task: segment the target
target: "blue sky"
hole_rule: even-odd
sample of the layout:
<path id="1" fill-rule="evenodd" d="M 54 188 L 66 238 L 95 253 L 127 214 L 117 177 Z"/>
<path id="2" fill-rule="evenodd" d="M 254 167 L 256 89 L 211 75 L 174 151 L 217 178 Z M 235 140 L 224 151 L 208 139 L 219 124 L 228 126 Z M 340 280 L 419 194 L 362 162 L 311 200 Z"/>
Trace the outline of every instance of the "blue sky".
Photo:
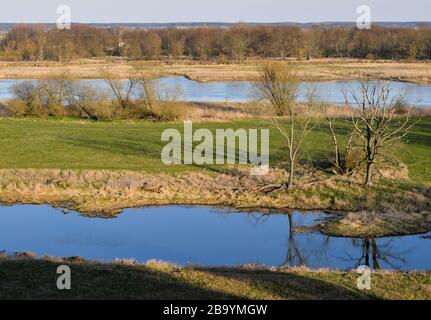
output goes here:
<path id="1" fill-rule="evenodd" d="M 190 22 L 194 21 L 249 22 L 289 22 L 350 21 L 356 21 L 356 7 L 365 4 L 370 6 L 372 10 L 372 21 L 431 21 L 431 0 L 289 0 L 43 0 L 39 1 L 31 0 L 12 0 L 2 4 L 0 12 L 0 22 L 56 22 L 56 7 L 64 3 L 72 8 L 72 20 L 76 22 Z"/>

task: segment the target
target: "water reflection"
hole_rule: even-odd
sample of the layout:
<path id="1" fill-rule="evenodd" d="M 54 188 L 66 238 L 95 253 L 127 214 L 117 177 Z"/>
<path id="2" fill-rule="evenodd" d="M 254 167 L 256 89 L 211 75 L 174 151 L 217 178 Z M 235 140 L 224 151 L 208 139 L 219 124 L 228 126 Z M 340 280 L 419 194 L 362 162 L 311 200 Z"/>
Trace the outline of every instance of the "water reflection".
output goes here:
<path id="1" fill-rule="evenodd" d="M 388 268 L 399 270 L 409 263 L 404 257 L 414 252 L 414 247 L 406 248 L 402 251 L 398 251 L 395 243 L 394 238 L 380 239 L 344 239 L 346 241 L 350 241 L 352 246 L 356 250 L 344 250 L 343 255 L 333 255 L 331 243 L 331 239 L 336 239 L 329 236 L 322 235 L 313 237 L 307 236 L 302 233 L 296 234 L 296 226 L 293 218 L 294 212 L 287 212 L 289 228 L 289 236 L 287 248 L 286 258 L 281 266 L 292 267 L 316 267 L 310 259 L 323 261 L 328 260 L 331 256 L 350 265 L 352 270 L 364 265 L 376 270 L 381 270 L 383 265 Z M 307 242 L 301 241 L 296 241 L 296 238 L 302 238 L 307 237 Z M 301 248 L 302 243 L 307 245 Z M 316 232 L 312 228 L 310 232 Z"/>
<path id="2" fill-rule="evenodd" d="M 407 263 L 407 259 L 403 258 L 411 249 L 407 250 L 404 252 L 396 252 L 397 248 L 393 246 L 393 240 L 383 240 L 382 243 L 378 244 L 376 239 L 356 239 L 352 241 L 354 246 L 356 246 L 362 250 L 362 255 L 358 258 L 351 257 L 351 260 L 356 261 L 355 268 L 356 268 L 362 265 L 365 265 L 373 269 L 380 270 L 382 263 L 389 265 L 393 269 L 399 270 L 400 268 Z"/>
<path id="3" fill-rule="evenodd" d="M 19 205 L 10 207 L 0 207 L 0 249 L 8 252 L 23 251 L 32 251 L 39 255 L 80 256 L 91 259 L 110 260 L 117 258 L 133 258 L 142 263 L 151 259 L 163 260 L 180 264 L 197 264 L 210 266 L 256 264 L 296 267 L 352 269 L 360 265 L 368 265 L 373 268 L 409 270 L 416 269 L 431 269 L 431 249 L 429 236 L 413 236 L 378 239 L 357 239 L 337 238 L 325 236 L 312 229 L 328 216 L 323 213 L 315 213 L 287 212 L 287 214 L 271 214 L 259 212 L 245 214 L 227 210 L 219 210 L 203 207 L 189 207 L 173 206 L 126 210 L 115 219 L 87 218 L 73 211 L 66 215 L 48 206 Z"/>
<path id="4" fill-rule="evenodd" d="M 293 213 L 291 210 L 288 214 L 289 228 L 289 233 L 288 248 L 286 258 L 282 266 L 287 266 L 291 267 L 300 266 L 307 266 L 307 262 L 306 261 L 303 257 L 301 253 L 301 250 L 297 245 L 295 241 L 295 229 L 293 221 Z"/>

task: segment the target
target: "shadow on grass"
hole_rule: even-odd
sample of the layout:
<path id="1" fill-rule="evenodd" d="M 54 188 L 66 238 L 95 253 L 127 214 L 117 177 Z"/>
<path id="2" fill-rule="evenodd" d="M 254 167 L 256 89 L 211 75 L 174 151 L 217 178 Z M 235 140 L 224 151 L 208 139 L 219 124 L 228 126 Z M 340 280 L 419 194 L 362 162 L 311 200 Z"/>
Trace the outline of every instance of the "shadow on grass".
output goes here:
<path id="1" fill-rule="evenodd" d="M 103 139 L 94 139 L 83 137 L 61 137 L 62 141 L 72 146 L 79 148 L 85 148 L 97 151 L 117 154 L 123 156 L 140 156 L 160 161 L 160 166 L 164 165 L 161 159 L 161 156 L 164 145 L 153 139 L 143 140 L 132 138 L 113 139 L 108 141 Z M 183 164 L 184 166 L 198 168 L 217 173 L 227 173 L 226 168 L 222 165 L 215 164 L 216 159 L 219 155 L 217 154 L 213 154 L 214 161 L 214 165 L 196 165 L 195 163 L 188 165 Z M 225 163 L 227 163 L 227 156 L 230 150 L 226 149 L 225 154 L 220 156 L 225 158 Z M 235 159 L 237 163 L 239 158 L 237 148 L 235 150 L 236 157 Z"/>
<path id="2" fill-rule="evenodd" d="M 247 281 L 251 287 L 257 290 L 266 292 L 267 295 L 277 297 L 278 299 L 295 300 L 353 300 L 362 299 L 362 300 L 379 299 L 372 295 L 353 290 L 344 286 L 319 279 L 313 277 L 311 271 L 309 276 L 304 276 L 297 273 L 289 272 L 280 272 L 263 270 L 261 271 L 252 271 L 241 268 L 231 268 L 229 269 L 217 268 L 206 271 L 218 277 L 224 277 L 228 279 L 242 282 Z"/>
<path id="3" fill-rule="evenodd" d="M 421 134 L 416 132 L 411 132 L 407 135 L 406 139 L 408 144 L 411 144 L 422 145 L 426 147 L 427 147 L 431 146 L 431 137 L 428 135 Z M 428 130 L 428 132 L 431 132 L 431 129 L 429 128 L 425 129 L 422 130 Z"/>
<path id="4" fill-rule="evenodd" d="M 135 299 L 158 300 L 170 299 L 179 300 L 232 299 L 275 299 L 374 299 L 375 297 L 357 292 L 339 285 L 311 277 L 301 276 L 295 273 L 290 273 L 250 270 L 238 268 L 230 268 L 210 269 L 206 268 L 188 269 L 182 271 L 170 267 L 166 268 L 160 267 L 112 265 L 79 263 L 55 262 L 39 260 L 2 260 L 0 271 L 0 299 Z M 59 291 L 56 286 L 57 277 L 56 270 L 60 264 L 66 264 L 70 266 L 72 271 L 72 290 Z"/>
<path id="5" fill-rule="evenodd" d="M 36 260 L 22 260 L 18 261 L 9 261 L 1 263 L 0 274 L 0 299 L 143 299 L 147 300 L 180 299 L 240 299 L 241 297 L 201 287 L 178 280 L 175 276 L 144 266 L 139 267 L 95 264 L 72 264 L 65 262 L 58 263 Z M 71 282 L 72 290 L 59 291 L 56 285 L 57 277 L 56 270 L 58 266 L 64 264 L 71 266 L 72 277 Z"/>
<path id="6" fill-rule="evenodd" d="M 160 153 L 163 146 L 146 140 L 133 139 L 129 138 L 113 139 L 109 141 L 102 139 L 95 139 L 80 137 L 62 137 L 61 140 L 66 143 L 74 147 L 85 148 L 97 151 L 107 152 L 124 156 L 144 156 L 156 159 L 160 159 Z"/>

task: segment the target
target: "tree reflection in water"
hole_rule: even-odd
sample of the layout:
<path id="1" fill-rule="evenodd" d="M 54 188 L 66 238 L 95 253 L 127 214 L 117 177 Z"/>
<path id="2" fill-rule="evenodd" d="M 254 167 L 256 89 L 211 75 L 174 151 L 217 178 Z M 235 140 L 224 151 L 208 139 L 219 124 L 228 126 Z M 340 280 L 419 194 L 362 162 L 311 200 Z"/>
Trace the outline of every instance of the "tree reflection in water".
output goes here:
<path id="1" fill-rule="evenodd" d="M 286 258 L 283 264 L 283 266 L 288 266 L 292 267 L 297 266 L 306 266 L 307 264 L 306 259 L 303 258 L 300 248 L 297 245 L 295 241 L 295 230 L 293 222 L 293 213 L 291 210 L 288 214 L 289 222 L 289 233 L 288 248 Z"/>
<path id="2" fill-rule="evenodd" d="M 371 239 L 352 239 L 352 243 L 353 247 L 359 247 L 361 250 L 361 256 L 356 258 L 347 254 L 346 255 L 350 257 L 344 260 L 355 262 L 354 268 L 358 268 L 360 266 L 365 265 L 373 269 L 378 270 L 382 269 L 382 263 L 383 263 L 391 268 L 396 270 L 401 269 L 401 265 L 407 264 L 407 260 L 402 257 L 411 250 L 405 252 L 395 253 L 396 248 L 393 245 L 393 239 L 382 240 L 383 243 L 378 244 L 376 239 Z"/>
<path id="3" fill-rule="evenodd" d="M 396 238 L 376 239 L 372 238 L 368 239 L 359 239 L 337 238 L 326 236 L 312 228 L 306 228 L 308 226 L 295 218 L 306 217 L 301 214 L 295 214 L 292 210 L 287 213 L 289 227 L 288 228 L 287 251 L 281 266 L 286 267 L 308 267 L 312 268 L 329 267 L 352 269 L 356 269 L 360 266 L 365 265 L 377 270 L 384 268 L 388 268 L 398 270 L 407 265 L 408 261 L 404 258 L 412 253 L 413 248 L 402 251 L 399 250 L 397 243 Z M 255 224 L 264 224 L 270 218 L 271 214 L 266 214 L 258 215 L 252 214 L 251 216 Z M 310 225 L 316 225 L 312 221 Z"/>
<path id="4" fill-rule="evenodd" d="M 307 235 L 303 232 L 297 234 L 296 228 L 295 224 L 293 220 L 293 211 L 288 211 L 289 233 L 289 238 L 288 240 L 286 257 L 282 265 L 284 267 L 310 267 L 310 261 L 326 261 L 330 258 L 327 253 L 330 240 L 330 238 L 321 234 L 317 235 L 318 239 L 314 236 L 309 234 L 310 230 L 306 231 Z M 298 243 L 296 239 L 298 235 L 302 237 L 307 236 L 307 241 Z M 300 243 L 304 243 L 308 247 L 300 247 Z M 317 239 L 319 241 L 312 241 Z M 316 251 L 316 244 L 318 249 Z M 304 228 L 304 225 L 300 226 Z"/>
<path id="5" fill-rule="evenodd" d="M 407 264 L 407 260 L 402 257 L 412 250 L 396 253 L 396 248 L 393 244 L 393 239 L 382 240 L 380 244 L 374 239 L 345 239 L 345 241 L 351 241 L 352 245 L 352 252 L 361 252 L 359 257 L 352 256 L 350 252 L 345 252 L 345 257 L 338 257 L 331 255 L 327 255 L 330 248 L 331 237 L 319 233 L 315 236 L 307 237 L 307 241 L 302 242 L 306 247 L 301 248 L 296 240 L 295 226 L 293 219 L 293 212 L 288 212 L 289 230 L 289 237 L 286 258 L 281 266 L 296 267 L 316 267 L 320 266 L 323 267 L 328 265 L 328 259 L 339 259 L 345 262 L 351 262 L 354 269 L 364 265 L 368 266 L 373 269 L 378 270 L 382 269 L 383 263 L 393 269 L 401 269 L 401 266 Z M 309 260 L 314 261 L 313 265 L 309 265 Z M 299 236 L 305 236 L 303 233 Z"/>

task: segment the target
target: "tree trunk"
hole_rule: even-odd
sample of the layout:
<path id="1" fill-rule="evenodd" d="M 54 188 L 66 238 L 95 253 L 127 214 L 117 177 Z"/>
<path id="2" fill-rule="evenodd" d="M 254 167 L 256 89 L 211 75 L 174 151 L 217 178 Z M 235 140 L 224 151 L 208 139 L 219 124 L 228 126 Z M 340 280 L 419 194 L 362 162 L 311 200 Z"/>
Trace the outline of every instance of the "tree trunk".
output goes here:
<path id="1" fill-rule="evenodd" d="M 288 189 L 292 188 L 294 184 L 294 162 L 292 159 L 290 162 L 290 171 L 289 175 L 288 186 L 287 184 Z"/>
<path id="2" fill-rule="evenodd" d="M 294 233 L 293 216 L 293 212 L 291 209 L 288 213 L 289 225 L 289 239 L 293 239 L 294 237 Z"/>
<path id="3" fill-rule="evenodd" d="M 373 176 L 373 171 L 374 167 L 372 162 L 367 162 L 366 175 L 365 186 L 372 186 L 373 184 L 372 178 Z"/>
<path id="4" fill-rule="evenodd" d="M 372 184 L 373 164 L 373 156 L 371 144 L 372 137 L 372 133 L 371 129 L 369 125 L 368 124 L 366 130 L 367 134 L 366 141 L 367 141 L 366 150 L 367 160 L 366 175 L 365 186 L 371 186 Z"/>
<path id="5" fill-rule="evenodd" d="M 370 263 L 370 242 L 367 238 L 365 241 L 364 248 L 365 252 L 364 256 L 365 260 L 365 265 L 369 267 L 371 266 Z"/>
<path id="6" fill-rule="evenodd" d="M 380 257 L 376 241 L 377 240 L 373 239 L 371 241 L 372 245 L 373 255 L 373 268 L 377 270 L 380 270 L 381 268 L 379 263 L 379 259 Z"/>
<path id="7" fill-rule="evenodd" d="M 332 137 L 335 150 L 335 161 L 336 169 L 338 173 L 342 173 L 341 162 L 339 147 L 336 134 L 332 125 L 332 122 L 329 118 L 328 120 L 329 126 Z"/>

